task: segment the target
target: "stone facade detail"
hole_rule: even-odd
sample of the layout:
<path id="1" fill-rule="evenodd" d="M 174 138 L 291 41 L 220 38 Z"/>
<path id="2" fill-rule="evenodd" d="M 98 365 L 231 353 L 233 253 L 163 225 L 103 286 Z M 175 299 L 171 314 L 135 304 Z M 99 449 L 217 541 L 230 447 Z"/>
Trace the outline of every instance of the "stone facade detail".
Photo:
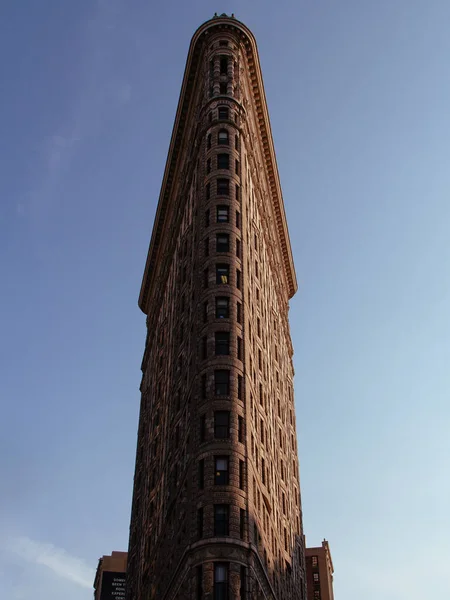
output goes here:
<path id="1" fill-rule="evenodd" d="M 250 31 L 236 19 L 223 15 L 207 22 L 196 31 L 190 49 L 139 301 L 147 317 L 147 336 L 142 366 L 141 401 L 128 559 L 127 590 L 128 600 L 306 599 L 305 563 L 294 410 L 292 348 L 288 319 L 289 301 L 297 288 L 255 40 Z"/>

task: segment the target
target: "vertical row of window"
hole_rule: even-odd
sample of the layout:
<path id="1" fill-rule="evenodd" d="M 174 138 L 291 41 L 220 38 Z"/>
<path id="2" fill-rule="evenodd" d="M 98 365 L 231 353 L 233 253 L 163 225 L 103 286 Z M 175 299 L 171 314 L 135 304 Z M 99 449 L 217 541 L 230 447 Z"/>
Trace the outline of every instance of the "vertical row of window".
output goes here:
<path id="1" fill-rule="evenodd" d="M 218 84 L 218 91 L 220 95 L 224 95 L 228 94 L 228 87 L 229 79 L 228 75 L 229 71 L 229 57 L 225 55 L 221 55 L 218 57 L 213 57 L 210 61 L 210 89 L 209 93 L 210 97 L 214 96 L 215 90 L 215 85 Z M 219 68 L 218 79 L 216 79 L 216 75 L 215 66 L 217 60 Z"/>

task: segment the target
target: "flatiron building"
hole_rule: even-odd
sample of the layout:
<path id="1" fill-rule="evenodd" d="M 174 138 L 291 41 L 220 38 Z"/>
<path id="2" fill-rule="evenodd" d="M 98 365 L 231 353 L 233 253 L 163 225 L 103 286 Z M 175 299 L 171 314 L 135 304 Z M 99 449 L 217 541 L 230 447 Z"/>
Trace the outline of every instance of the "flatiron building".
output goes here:
<path id="1" fill-rule="evenodd" d="M 292 349 L 288 318 L 289 302 L 297 286 L 256 41 L 250 30 L 233 16 L 216 15 L 197 29 L 191 41 L 138 304 L 146 316 L 147 335 L 142 365 L 141 400 L 127 570 L 127 596 L 129 600 L 306 599 L 306 580 L 294 405 Z"/>

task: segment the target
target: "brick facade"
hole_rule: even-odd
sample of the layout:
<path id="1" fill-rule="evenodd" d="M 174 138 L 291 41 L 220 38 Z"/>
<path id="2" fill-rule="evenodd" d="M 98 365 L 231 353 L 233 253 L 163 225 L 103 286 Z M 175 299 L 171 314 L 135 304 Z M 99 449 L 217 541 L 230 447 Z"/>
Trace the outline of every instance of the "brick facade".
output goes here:
<path id="1" fill-rule="evenodd" d="M 171 599 L 306 599 L 306 582 L 294 410 L 292 350 L 288 320 L 288 303 L 297 288 L 255 40 L 250 31 L 235 18 L 223 16 L 213 18 L 197 30 L 191 44 L 139 301 L 147 317 L 147 339 L 142 363 L 141 402 L 128 560 L 127 592 L 129 600 Z"/>
<path id="2" fill-rule="evenodd" d="M 305 548 L 305 552 L 307 587 L 307 600 L 334 600 L 333 583 L 333 577 L 334 569 L 328 542 L 325 539 L 320 547 Z"/>

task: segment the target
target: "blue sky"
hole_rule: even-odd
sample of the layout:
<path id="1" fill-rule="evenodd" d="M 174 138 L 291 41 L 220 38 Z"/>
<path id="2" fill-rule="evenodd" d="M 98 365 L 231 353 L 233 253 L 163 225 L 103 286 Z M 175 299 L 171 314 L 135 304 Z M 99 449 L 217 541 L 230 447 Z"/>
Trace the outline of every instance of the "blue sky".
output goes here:
<path id="1" fill-rule="evenodd" d="M 3 294 L 0 318 L 0 482 L 0 583 L 4 595 L 13 600 L 88 599 L 97 557 L 114 549 L 126 550 L 139 402 L 140 363 L 145 339 L 145 319 L 136 304 L 190 38 L 197 26 L 217 12 L 234 12 L 257 37 L 300 290 L 290 305 L 295 352 L 297 417 L 305 530 L 309 546 L 328 538 L 334 559 L 336 600 L 414 600 L 449 595 L 450 317 L 450 147 L 450 3 L 446 0 L 229 1 L 216 6 L 206 1 L 152 3 L 142 0 L 8 0 L 1 5 L 0 54 L 2 78 L 0 156 L 0 265 Z"/>

